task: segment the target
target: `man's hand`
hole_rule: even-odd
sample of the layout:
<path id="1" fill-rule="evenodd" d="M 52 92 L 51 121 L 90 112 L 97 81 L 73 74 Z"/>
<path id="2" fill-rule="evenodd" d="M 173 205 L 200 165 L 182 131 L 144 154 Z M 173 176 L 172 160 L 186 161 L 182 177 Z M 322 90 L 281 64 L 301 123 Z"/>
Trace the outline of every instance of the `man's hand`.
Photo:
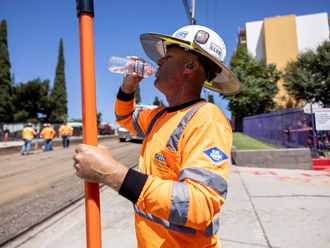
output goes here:
<path id="1" fill-rule="evenodd" d="M 83 179 L 90 182 L 99 183 L 104 183 L 118 192 L 128 171 L 128 167 L 115 160 L 110 152 L 106 147 L 102 146 L 97 147 L 81 144 L 76 147 L 75 151 L 76 153 L 73 158 L 74 162 L 74 167 L 76 170 L 76 175 Z"/>
<path id="2" fill-rule="evenodd" d="M 123 81 L 121 87 L 122 91 L 128 94 L 132 93 L 135 91 L 137 84 L 144 78 L 138 76 L 137 73 L 134 72 L 130 75 L 125 75 L 123 79 Z M 135 56 L 129 56 L 126 58 L 131 58 L 131 59 L 144 61 L 143 59 Z"/>
<path id="3" fill-rule="evenodd" d="M 121 86 L 121 90 L 127 94 L 134 93 L 137 85 L 143 78 L 138 76 L 136 73 L 131 73 L 133 74 L 124 76 L 123 81 Z"/>

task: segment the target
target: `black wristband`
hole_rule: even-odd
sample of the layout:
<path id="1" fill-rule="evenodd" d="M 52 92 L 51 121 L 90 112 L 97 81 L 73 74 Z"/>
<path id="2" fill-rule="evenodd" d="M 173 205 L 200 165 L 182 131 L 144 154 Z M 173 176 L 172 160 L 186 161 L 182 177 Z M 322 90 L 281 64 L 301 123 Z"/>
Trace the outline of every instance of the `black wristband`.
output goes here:
<path id="1" fill-rule="evenodd" d="M 119 194 L 126 198 L 135 204 L 137 201 L 143 188 L 148 177 L 148 175 L 144 174 L 132 169 L 129 169 L 126 175 L 119 191 Z"/>
<path id="2" fill-rule="evenodd" d="M 120 86 L 118 93 L 117 94 L 117 99 L 121 100 L 122 101 L 130 101 L 134 99 L 135 92 L 128 94 L 123 91 L 122 90 Z"/>

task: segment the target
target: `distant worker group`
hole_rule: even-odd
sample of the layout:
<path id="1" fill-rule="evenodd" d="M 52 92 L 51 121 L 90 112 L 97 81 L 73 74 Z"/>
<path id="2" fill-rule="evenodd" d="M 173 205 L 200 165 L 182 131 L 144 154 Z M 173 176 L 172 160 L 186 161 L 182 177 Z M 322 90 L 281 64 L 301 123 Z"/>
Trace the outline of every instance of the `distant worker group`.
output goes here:
<path id="1" fill-rule="evenodd" d="M 39 136 L 39 137 L 43 139 L 43 151 L 46 152 L 51 151 L 53 150 L 53 146 L 52 142 L 56 135 L 56 132 L 52 125 L 48 123 L 43 124 L 43 127 L 39 134 L 35 130 L 32 126 L 32 123 L 27 123 L 25 127 L 23 128 L 22 133 L 22 138 L 24 142 L 24 143 L 21 150 L 21 155 L 27 155 L 30 153 L 30 149 L 33 139 Z M 73 127 L 72 127 L 65 121 L 60 127 L 58 131 L 60 136 L 62 139 L 62 144 L 63 148 L 68 148 L 70 144 L 70 138 L 73 134 Z"/>

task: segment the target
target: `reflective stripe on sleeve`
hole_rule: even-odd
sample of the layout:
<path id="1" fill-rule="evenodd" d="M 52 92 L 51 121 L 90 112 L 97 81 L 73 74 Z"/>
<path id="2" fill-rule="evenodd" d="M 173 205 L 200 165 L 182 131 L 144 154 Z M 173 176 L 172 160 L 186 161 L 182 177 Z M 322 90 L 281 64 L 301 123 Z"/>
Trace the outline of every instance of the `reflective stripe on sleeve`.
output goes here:
<path id="1" fill-rule="evenodd" d="M 176 224 L 181 225 L 185 225 L 187 220 L 188 215 L 189 203 L 189 186 L 184 183 L 180 182 L 176 182 L 174 181 L 172 185 L 173 185 L 171 200 L 171 206 L 169 218 L 169 221 Z"/>
<path id="2" fill-rule="evenodd" d="M 124 115 L 117 115 L 116 113 L 116 119 L 119 121 L 121 121 L 127 118 L 133 114 L 131 113 Z"/>
<path id="3" fill-rule="evenodd" d="M 135 130 L 136 131 L 138 136 L 142 137 L 146 136 L 145 135 L 138 123 L 139 114 L 141 110 L 142 109 L 135 108 L 135 109 L 132 115 L 132 120 L 133 126 Z"/>
<path id="4" fill-rule="evenodd" d="M 163 219 L 157 217 L 150 214 L 144 212 L 135 205 L 133 205 L 134 207 L 135 212 L 141 216 L 142 217 L 161 225 L 165 228 L 170 230 L 182 233 L 194 235 L 196 232 L 196 230 L 192 228 L 179 225 L 175 224 Z"/>
<path id="5" fill-rule="evenodd" d="M 207 236 L 211 236 L 214 235 L 218 232 L 220 224 L 219 214 L 217 214 L 213 219 L 210 225 L 205 229 L 205 233 L 203 233 Z"/>
<path id="6" fill-rule="evenodd" d="M 182 169 L 179 173 L 179 181 L 183 181 L 185 179 L 191 179 L 198 182 L 203 184 L 211 188 L 221 195 L 222 197 L 226 198 L 227 191 L 228 185 L 227 181 L 222 177 L 219 175 L 212 172 L 211 171 L 196 167 L 190 167 L 188 168 Z"/>

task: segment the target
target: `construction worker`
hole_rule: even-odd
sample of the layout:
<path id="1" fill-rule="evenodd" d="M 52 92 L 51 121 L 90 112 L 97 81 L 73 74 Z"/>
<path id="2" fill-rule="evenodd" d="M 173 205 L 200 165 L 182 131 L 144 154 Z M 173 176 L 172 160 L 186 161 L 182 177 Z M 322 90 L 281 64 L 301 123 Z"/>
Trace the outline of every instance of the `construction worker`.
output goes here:
<path id="1" fill-rule="evenodd" d="M 8 145 L 7 141 L 8 143 L 9 135 L 10 131 L 7 129 L 6 129 L 3 131 L 4 135 L 4 145 L 7 146 Z"/>
<path id="2" fill-rule="evenodd" d="M 65 148 L 69 147 L 70 143 L 70 135 L 71 137 L 73 133 L 73 129 L 66 121 L 60 126 L 59 131 L 59 135 L 61 136 L 62 140 L 62 144 L 63 148 Z"/>
<path id="3" fill-rule="evenodd" d="M 52 151 L 53 150 L 52 141 L 54 139 L 56 132 L 53 127 L 49 123 L 45 123 L 43 126 L 43 128 L 40 133 L 40 135 L 44 140 L 44 152 Z"/>
<path id="4" fill-rule="evenodd" d="M 144 137 L 139 164 L 140 172 L 129 168 L 113 158 L 110 151 L 104 147 L 95 147 L 82 144 L 75 147 L 74 166 L 77 176 L 91 182 L 104 183 L 132 202 L 135 210 L 135 225 L 138 247 L 221 247 L 217 233 L 219 225 L 219 214 L 226 197 L 228 172 L 232 142 L 232 132 L 230 123 L 218 107 L 200 98 L 203 86 L 220 93 L 233 94 L 240 91 L 240 82 L 223 63 L 226 52 L 225 46 L 219 35 L 207 27 L 195 25 L 188 25 L 178 30 L 171 36 L 154 33 L 142 34 L 140 38 L 145 53 L 159 65 L 153 85 L 165 95 L 169 106 L 161 106 L 151 110 L 135 108 L 134 94 L 137 84 L 143 79 L 135 75 L 126 75 L 117 95 L 115 106 L 115 112 L 118 124 Z"/>
<path id="5" fill-rule="evenodd" d="M 24 142 L 24 143 L 21 150 L 21 155 L 27 155 L 29 154 L 32 141 L 37 134 L 33 128 L 32 125 L 32 123 L 27 123 L 25 127 L 23 128 L 22 133 L 22 139 Z"/>

